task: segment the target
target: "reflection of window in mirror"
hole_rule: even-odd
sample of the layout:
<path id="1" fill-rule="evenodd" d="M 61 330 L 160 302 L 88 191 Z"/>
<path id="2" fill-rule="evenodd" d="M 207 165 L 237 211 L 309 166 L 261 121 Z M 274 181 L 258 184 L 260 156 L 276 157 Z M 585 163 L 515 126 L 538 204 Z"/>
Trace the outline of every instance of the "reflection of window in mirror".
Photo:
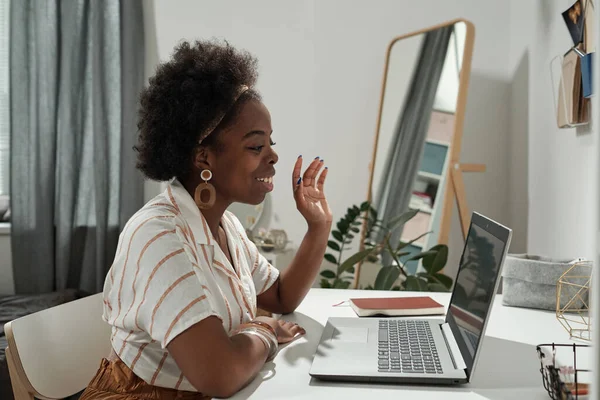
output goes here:
<path id="1" fill-rule="evenodd" d="M 456 100 L 458 95 L 460 70 L 462 66 L 462 55 L 464 50 L 465 32 L 466 28 L 464 24 L 459 23 L 454 25 L 454 31 L 451 36 L 449 43 L 445 61 L 440 80 L 433 108 L 434 110 L 454 114 L 456 110 Z"/>

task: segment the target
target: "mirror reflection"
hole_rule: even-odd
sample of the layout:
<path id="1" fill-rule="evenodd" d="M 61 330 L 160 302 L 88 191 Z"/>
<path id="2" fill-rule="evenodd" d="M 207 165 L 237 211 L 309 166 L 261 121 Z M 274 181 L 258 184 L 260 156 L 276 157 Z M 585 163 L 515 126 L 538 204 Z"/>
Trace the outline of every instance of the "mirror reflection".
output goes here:
<path id="1" fill-rule="evenodd" d="M 370 189 L 372 204 L 383 221 L 389 221 L 410 208 L 420 212 L 403 227 L 392 232 L 391 242 L 408 242 L 427 232 L 432 231 L 409 247 L 405 259 L 438 243 L 440 238 L 450 227 L 443 224 L 443 218 L 450 152 L 454 138 L 454 125 L 466 34 L 466 27 L 463 21 L 457 23 L 396 40 L 389 47 L 381 110 L 374 157 L 372 181 Z M 406 268 L 413 274 L 419 266 L 418 261 L 406 263 Z M 384 266 L 392 261 L 383 259 Z M 382 238 L 371 238 L 378 241 Z"/>

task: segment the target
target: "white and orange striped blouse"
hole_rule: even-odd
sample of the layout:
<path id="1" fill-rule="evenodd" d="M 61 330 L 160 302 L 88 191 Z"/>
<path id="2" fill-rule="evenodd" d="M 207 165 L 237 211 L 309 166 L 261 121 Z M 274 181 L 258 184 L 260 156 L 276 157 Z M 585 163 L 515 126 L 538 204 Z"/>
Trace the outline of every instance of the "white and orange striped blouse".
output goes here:
<path id="1" fill-rule="evenodd" d="M 157 386 L 192 391 L 196 391 L 183 375 L 165 348 L 172 339 L 199 321 L 214 315 L 221 319 L 225 330 L 229 332 L 240 324 L 252 320 L 257 312 L 256 295 L 265 292 L 276 280 L 279 273 L 258 251 L 255 245 L 247 238 L 244 228 L 233 214 L 226 212 L 221 222 L 226 234 L 234 266 L 230 262 L 214 239 L 192 197 L 177 180 L 173 180 L 162 194 L 154 198 L 130 219 L 121 234 L 114 263 L 105 281 L 103 318 L 112 326 L 112 347 L 122 360 L 138 376 L 148 383 Z"/>

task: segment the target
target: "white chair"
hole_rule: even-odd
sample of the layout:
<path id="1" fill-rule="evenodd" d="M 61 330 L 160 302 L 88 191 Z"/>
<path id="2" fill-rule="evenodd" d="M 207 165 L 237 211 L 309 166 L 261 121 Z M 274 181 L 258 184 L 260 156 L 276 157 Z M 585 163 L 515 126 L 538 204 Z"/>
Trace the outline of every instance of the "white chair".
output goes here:
<path id="1" fill-rule="evenodd" d="M 102 320 L 102 293 L 90 296 L 13 320 L 4 326 L 8 343 L 6 354 L 15 399 L 20 400 L 37 398 L 44 399 L 61 399 L 77 393 L 85 388 L 95 374 L 103 357 L 107 357 L 110 351 L 110 326 Z"/>

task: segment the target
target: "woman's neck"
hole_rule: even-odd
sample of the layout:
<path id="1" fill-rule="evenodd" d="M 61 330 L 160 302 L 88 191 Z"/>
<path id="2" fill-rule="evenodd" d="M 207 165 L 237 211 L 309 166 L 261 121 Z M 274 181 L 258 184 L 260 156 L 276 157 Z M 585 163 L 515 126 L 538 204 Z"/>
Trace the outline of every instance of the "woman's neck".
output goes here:
<path id="1" fill-rule="evenodd" d="M 219 228 L 223 214 L 228 206 L 222 207 L 216 201 L 212 208 L 206 209 L 201 209 L 200 211 L 202 215 L 203 215 L 214 238 L 219 238 Z"/>

